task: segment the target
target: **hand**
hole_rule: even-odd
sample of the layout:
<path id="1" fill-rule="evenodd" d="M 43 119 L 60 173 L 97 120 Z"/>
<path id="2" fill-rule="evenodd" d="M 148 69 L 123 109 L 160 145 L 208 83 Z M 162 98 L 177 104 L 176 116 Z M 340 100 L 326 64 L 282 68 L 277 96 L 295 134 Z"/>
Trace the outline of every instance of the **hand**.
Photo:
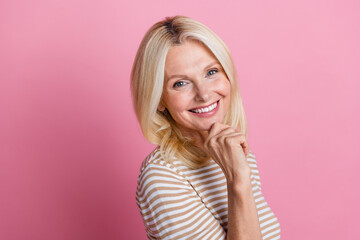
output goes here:
<path id="1" fill-rule="evenodd" d="M 216 161 L 223 171 L 229 185 L 230 184 L 248 181 L 249 183 L 251 171 L 246 158 L 249 152 L 249 147 L 246 140 L 245 136 L 238 131 L 227 125 L 215 122 L 211 127 L 207 138 L 205 141 L 204 146 L 214 161 Z"/>

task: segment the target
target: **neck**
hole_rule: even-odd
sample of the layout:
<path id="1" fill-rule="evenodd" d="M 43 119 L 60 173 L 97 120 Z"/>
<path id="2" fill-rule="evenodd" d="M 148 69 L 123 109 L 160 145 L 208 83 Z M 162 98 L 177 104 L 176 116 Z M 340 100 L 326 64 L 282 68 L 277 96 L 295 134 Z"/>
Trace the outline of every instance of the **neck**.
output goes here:
<path id="1" fill-rule="evenodd" d="M 200 148 L 206 152 L 206 150 L 204 146 L 204 144 L 207 138 L 209 133 L 207 130 L 201 131 L 188 131 L 184 129 L 180 129 L 180 130 L 184 137 L 186 137 L 190 138 L 194 140 L 194 145 Z"/>

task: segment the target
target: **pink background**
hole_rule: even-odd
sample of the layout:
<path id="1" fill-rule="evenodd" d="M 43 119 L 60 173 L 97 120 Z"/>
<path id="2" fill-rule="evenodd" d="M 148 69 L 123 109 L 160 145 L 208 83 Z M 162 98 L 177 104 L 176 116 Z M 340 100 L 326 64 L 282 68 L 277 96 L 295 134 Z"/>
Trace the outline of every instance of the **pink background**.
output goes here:
<path id="1" fill-rule="evenodd" d="M 360 211 L 359 177 L 360 163 L 359 129 L 360 77 L 360 5 L 358 0 L 321 1 L 317 0 L 289 1 L 285 0 L 227 1 L 200 0 L 166 1 L 119 1 L 111 0 L 19 1 L 4 0 L 0 5 L 0 239 L 13 240 L 146 239 L 143 224 L 135 202 L 135 193 L 139 168 L 143 159 L 154 147 L 143 139 L 132 108 L 129 87 L 129 75 L 137 48 L 145 32 L 151 25 L 167 16 L 179 14 L 191 17 L 209 26 L 227 43 L 233 55 L 240 79 L 240 84 L 249 121 L 250 147 L 257 157 L 265 198 L 279 219 L 282 227 L 282 239 L 296 240 L 343 239 L 360 239 L 358 226 Z"/>

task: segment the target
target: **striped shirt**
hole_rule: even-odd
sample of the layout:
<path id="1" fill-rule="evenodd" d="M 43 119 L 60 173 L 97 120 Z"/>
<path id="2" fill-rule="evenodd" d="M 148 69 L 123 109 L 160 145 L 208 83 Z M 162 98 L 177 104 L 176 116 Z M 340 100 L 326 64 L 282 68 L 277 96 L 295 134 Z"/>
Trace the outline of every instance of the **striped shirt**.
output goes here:
<path id="1" fill-rule="evenodd" d="M 226 235 L 228 224 L 227 185 L 225 176 L 219 166 L 214 160 L 210 160 L 209 164 L 204 167 L 195 170 L 187 167 L 182 161 L 176 160 L 172 162 L 164 161 L 159 152 L 159 147 L 158 147 L 146 157 L 141 166 L 138 180 L 138 184 L 136 194 L 136 201 L 142 217 L 148 239 L 226 239 Z M 264 240 L 270 240 L 280 239 L 280 225 L 277 218 L 269 207 L 262 194 L 261 189 L 261 183 L 254 154 L 250 152 L 247 158 L 251 171 L 251 183 L 259 219 L 262 236 Z"/>

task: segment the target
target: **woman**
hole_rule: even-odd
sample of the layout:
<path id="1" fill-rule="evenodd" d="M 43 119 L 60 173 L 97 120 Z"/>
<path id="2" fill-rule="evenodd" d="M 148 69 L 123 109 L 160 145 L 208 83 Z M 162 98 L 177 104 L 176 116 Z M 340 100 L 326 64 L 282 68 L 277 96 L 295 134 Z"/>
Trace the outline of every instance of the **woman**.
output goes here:
<path id="1" fill-rule="evenodd" d="M 159 146 L 143 161 L 140 171 L 136 199 L 145 227 L 149 239 L 267 239 L 280 239 L 280 226 L 276 217 L 267 204 L 261 192 L 261 185 L 254 154 L 250 152 L 246 139 L 246 120 L 238 86 L 238 82 L 232 58 L 226 45 L 217 35 L 204 25 L 190 18 L 182 16 L 166 18 L 152 26 L 145 35 L 136 55 L 131 75 L 131 85 L 134 108 L 144 136 L 152 143 Z"/>

